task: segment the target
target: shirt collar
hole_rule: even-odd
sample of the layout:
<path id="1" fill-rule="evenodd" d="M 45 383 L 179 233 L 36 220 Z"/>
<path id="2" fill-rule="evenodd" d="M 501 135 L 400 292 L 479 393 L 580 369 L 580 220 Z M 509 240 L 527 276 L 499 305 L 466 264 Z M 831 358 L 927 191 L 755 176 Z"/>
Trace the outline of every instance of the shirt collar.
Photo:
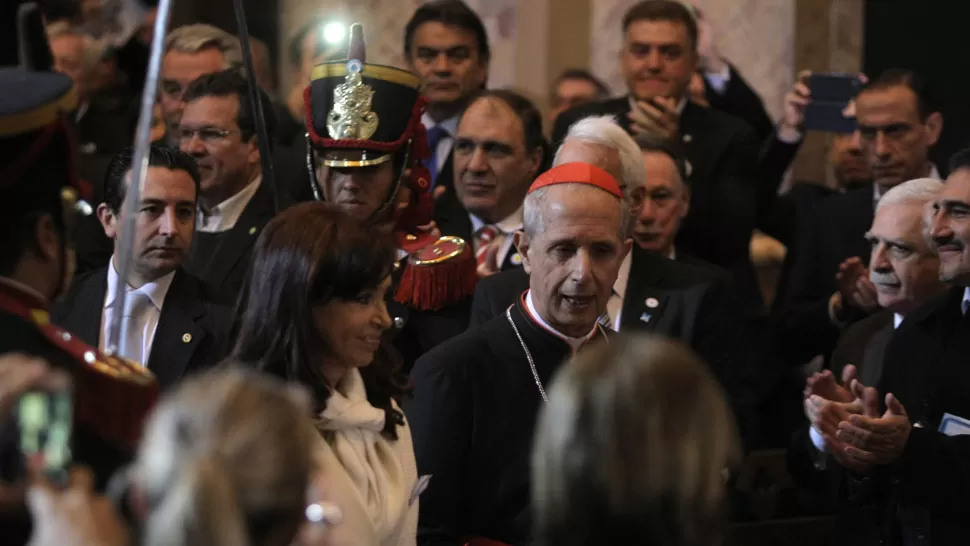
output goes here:
<path id="1" fill-rule="evenodd" d="M 516 231 L 523 229 L 523 209 L 521 205 L 517 210 L 494 225 L 504 234 L 510 234 Z M 472 224 L 472 233 L 475 234 L 487 224 L 479 217 L 471 213 L 468 214 Z"/>
<path id="2" fill-rule="evenodd" d="M 136 289 L 129 286 L 129 292 L 139 292 L 148 296 L 157 310 L 161 311 L 164 300 L 170 287 L 175 274 L 175 270 L 153 281 L 146 283 L 141 287 Z M 113 255 L 108 268 L 107 281 L 107 289 L 104 307 L 107 308 L 113 304 L 117 296 L 119 280 L 118 273 L 114 264 L 114 257 Z"/>
<path id="3" fill-rule="evenodd" d="M 672 260 L 676 260 L 677 253 L 676 252 L 676 248 L 675 246 L 671 246 L 671 248 L 667 256 L 668 259 Z"/>
<path id="4" fill-rule="evenodd" d="M 625 290 L 628 284 L 629 275 L 632 263 L 632 250 L 626 254 L 626 255 L 621 263 L 613 289 L 614 292 L 622 301 L 625 296 Z"/>
<path id="5" fill-rule="evenodd" d="M 445 129 L 449 136 L 453 138 L 457 132 L 458 121 L 460 116 L 458 115 L 443 120 L 439 123 L 435 122 L 427 112 L 422 115 L 422 122 L 426 129 L 429 130 L 436 126 L 440 126 Z"/>
<path id="6" fill-rule="evenodd" d="M 967 287 L 964 292 L 963 299 L 961 303 L 961 308 L 964 315 L 966 316 L 970 307 L 970 287 Z"/>
<path id="7" fill-rule="evenodd" d="M 214 206 L 203 215 L 200 225 L 206 231 L 222 231 L 232 229 L 259 188 L 262 180 L 261 174 L 235 195 Z"/>
<path id="8" fill-rule="evenodd" d="M 894 321 L 894 329 L 898 329 L 904 318 L 903 316 L 898 313 L 894 313 L 893 319 Z"/>
<path id="9" fill-rule="evenodd" d="M 525 298 L 526 308 L 531 319 L 535 321 L 538 325 L 549 333 L 559 338 L 568 344 L 574 352 L 592 339 L 596 335 L 598 328 L 595 323 L 590 332 L 585 336 L 578 338 L 568 336 L 560 332 L 547 323 L 541 316 L 535 308 L 531 294 L 531 289 L 526 294 Z"/>

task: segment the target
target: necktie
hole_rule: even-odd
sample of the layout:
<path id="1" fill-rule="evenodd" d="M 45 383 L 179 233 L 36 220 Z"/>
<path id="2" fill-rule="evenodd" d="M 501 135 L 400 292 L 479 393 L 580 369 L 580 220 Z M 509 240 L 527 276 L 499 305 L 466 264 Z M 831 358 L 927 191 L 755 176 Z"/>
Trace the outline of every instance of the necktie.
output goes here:
<path id="1" fill-rule="evenodd" d="M 153 304 L 149 296 L 141 291 L 129 291 L 126 298 L 121 320 L 122 327 L 121 344 L 118 351 L 120 356 L 144 365 L 147 355 L 143 354 L 144 348 L 144 328 L 147 317 L 147 311 Z"/>
<path id="2" fill-rule="evenodd" d="M 476 260 L 477 266 L 481 267 L 487 259 L 488 252 L 493 242 L 501 232 L 498 228 L 492 225 L 486 225 L 479 229 L 475 236 L 477 250 L 476 251 Z"/>
<path id="3" fill-rule="evenodd" d="M 427 131 L 427 136 L 429 148 L 431 152 L 431 157 L 425 160 L 424 163 L 431 175 L 432 181 L 432 187 L 434 187 L 438 176 L 438 159 L 437 148 L 442 138 L 449 135 L 448 131 L 440 125 L 436 125 Z"/>
<path id="4" fill-rule="evenodd" d="M 614 330 L 615 318 L 619 315 L 622 305 L 622 301 L 615 289 L 613 289 L 606 310 L 598 318 L 599 324 L 605 328 Z"/>

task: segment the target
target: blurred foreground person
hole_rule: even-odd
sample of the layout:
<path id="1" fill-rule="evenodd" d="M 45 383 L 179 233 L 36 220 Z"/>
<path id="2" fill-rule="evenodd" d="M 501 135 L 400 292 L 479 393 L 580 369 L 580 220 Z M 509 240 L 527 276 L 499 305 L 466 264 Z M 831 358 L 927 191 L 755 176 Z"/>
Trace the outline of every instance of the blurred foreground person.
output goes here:
<path id="1" fill-rule="evenodd" d="M 318 495 L 308 494 L 314 469 L 312 450 L 315 435 L 304 419 L 309 410 L 306 396 L 271 379 L 239 368 L 206 372 L 187 381 L 165 398 L 149 421 L 137 461 L 127 475 L 128 505 L 138 528 L 139 544 L 146 546 L 288 546 L 302 529 L 309 537 L 306 517 L 337 513 L 333 506 L 318 504 Z M 61 493 L 43 482 L 35 484 L 30 493 L 31 508 L 39 523 L 31 543 L 37 546 L 120 546 L 130 543 L 122 523 L 104 497 L 92 495 L 83 469 L 74 471 L 71 487 Z"/>
<path id="2" fill-rule="evenodd" d="M 315 424 L 321 436 L 316 448 L 319 457 L 336 462 L 329 473 L 347 493 L 343 503 L 346 516 L 342 531 L 355 539 L 350 544 L 391 546 L 415 544 L 418 482 L 410 429 L 395 399 L 406 392 L 406 377 L 399 372 L 399 362 L 383 335 L 392 324 L 384 300 L 390 286 L 396 251 L 390 239 L 380 237 L 340 209 L 324 203 L 305 203 L 287 209 L 267 225 L 256 244 L 249 280 L 240 299 L 240 324 L 235 327 L 234 359 L 284 380 L 304 385 L 313 393 Z"/>
<path id="3" fill-rule="evenodd" d="M 541 546 L 589 546 L 605 544 L 648 544 L 660 546 L 704 546 L 721 544 L 725 530 L 726 471 L 739 460 L 738 440 L 730 409 L 715 378 L 697 356 L 680 343 L 657 336 L 618 338 L 575 356 L 556 376 L 549 390 L 549 401 L 540 414 L 533 454 L 534 545 Z"/>

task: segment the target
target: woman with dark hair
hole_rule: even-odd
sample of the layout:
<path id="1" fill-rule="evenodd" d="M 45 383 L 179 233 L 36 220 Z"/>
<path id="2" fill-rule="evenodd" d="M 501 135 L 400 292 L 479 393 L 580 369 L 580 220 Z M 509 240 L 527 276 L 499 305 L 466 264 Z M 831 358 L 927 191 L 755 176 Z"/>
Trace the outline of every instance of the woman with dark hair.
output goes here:
<path id="1" fill-rule="evenodd" d="M 395 399 L 406 392 L 406 377 L 401 376 L 393 351 L 384 347 L 383 332 L 392 325 L 384 303 L 396 257 L 393 242 L 368 229 L 345 213 L 325 203 L 306 203 L 288 209 L 267 224 L 255 246 L 251 268 L 238 305 L 233 358 L 272 375 L 307 386 L 314 396 L 315 424 L 322 438 L 318 455 L 330 476 L 339 468 L 345 476 L 333 478 L 351 484 L 349 498 L 338 501 L 350 519 L 359 512 L 366 521 L 345 521 L 341 525 L 361 528 L 361 544 L 414 545 L 416 534 L 417 505 L 409 500 L 418 483 L 410 430 Z"/>

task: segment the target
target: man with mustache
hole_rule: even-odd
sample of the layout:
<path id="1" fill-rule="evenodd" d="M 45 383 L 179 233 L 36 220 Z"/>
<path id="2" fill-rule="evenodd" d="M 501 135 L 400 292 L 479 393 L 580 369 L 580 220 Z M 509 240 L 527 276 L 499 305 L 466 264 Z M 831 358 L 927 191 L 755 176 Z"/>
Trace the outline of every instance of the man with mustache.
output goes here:
<path id="1" fill-rule="evenodd" d="M 185 103 L 178 125 L 180 149 L 196 159 L 201 177 L 198 197 L 201 213 L 193 246 L 184 267 L 211 286 L 219 287 L 232 299 L 237 295 L 247 270 L 252 247 L 265 224 L 275 215 L 273 188 L 263 181 L 260 159 L 260 151 L 251 101 L 261 100 L 265 116 L 267 133 L 274 135 L 276 122 L 269 96 L 260 90 L 258 98 L 251 98 L 246 79 L 236 71 L 229 70 L 204 75 L 190 83 L 182 98 Z M 282 195 L 276 195 L 278 201 L 286 202 Z"/>
<path id="2" fill-rule="evenodd" d="M 924 235 L 924 212 L 927 205 L 936 199 L 944 185 L 937 179 L 923 178 L 906 182 L 888 191 L 878 202 L 872 227 L 865 237 L 871 248 L 869 278 L 875 288 L 879 306 L 882 310 L 851 326 L 842 336 L 833 354 L 831 367 L 834 377 L 841 377 L 843 369 L 850 364 L 856 365 L 861 381 L 866 384 L 876 384 L 881 374 L 885 348 L 894 330 L 899 327 L 906 315 L 946 288 L 939 278 L 939 258 Z"/>
<path id="3" fill-rule="evenodd" d="M 723 112 L 701 106 L 689 100 L 689 84 L 699 64 L 697 20 L 691 8 L 677 0 L 644 0 L 632 6 L 624 16 L 622 29 L 624 40 L 619 59 L 629 92 L 627 96 L 577 107 L 560 115 L 552 132 L 553 146 L 559 146 L 573 122 L 592 115 L 613 114 L 625 130 L 634 135 L 644 133 L 681 143 L 692 169 L 691 214 L 686 217 L 677 238 L 677 248 L 727 270 L 735 277 L 738 291 L 745 302 L 762 312 L 763 302 L 750 255 L 750 241 L 765 193 L 773 199 L 776 187 L 773 183 L 769 193 L 759 188 L 758 165 L 760 142 L 754 130 L 743 121 Z"/>
<path id="4" fill-rule="evenodd" d="M 115 242 L 115 253 L 108 266 L 91 272 L 76 281 L 72 291 L 55 307 L 53 321 L 69 329 L 86 342 L 105 350 L 107 325 L 111 323 L 112 305 L 123 285 L 127 292 L 119 354 L 153 371 L 162 389 L 170 388 L 186 374 L 215 365 L 225 356 L 223 351 L 225 328 L 230 316 L 229 305 L 211 288 L 181 268 L 192 244 L 196 223 L 196 205 L 201 177 L 192 157 L 173 149 L 153 145 L 148 154 L 148 168 L 140 200 L 135 210 L 124 210 L 126 193 L 132 177 L 133 149 L 128 149 L 113 158 L 105 181 L 104 200 L 98 207 L 98 215 L 106 235 Z M 135 216 L 133 263 L 127 284 L 118 278 L 117 251 L 126 226 L 122 221 L 122 212 Z"/>
<path id="5" fill-rule="evenodd" d="M 865 543 L 954 545 L 963 544 L 970 529 L 970 505 L 965 494 L 970 485 L 967 468 L 970 457 L 970 400 L 970 368 L 967 361 L 970 353 L 970 252 L 970 150 L 963 150 L 951 160 L 951 173 L 932 205 L 928 234 L 940 259 L 939 279 L 953 286 L 911 312 L 889 341 L 881 377 L 875 387 L 856 380 L 840 387 L 827 379 L 823 387 L 814 386 L 807 401 L 814 406 L 813 423 L 832 457 L 846 472 L 852 495 L 866 508 L 855 514 L 854 528 L 866 536 L 845 543 Z"/>
<path id="6" fill-rule="evenodd" d="M 873 182 L 859 185 L 825 199 L 813 208 L 811 215 L 800 229 L 795 245 L 796 253 L 784 301 L 779 304 L 790 360 L 804 362 L 820 354 L 829 355 L 837 342 L 841 327 L 860 319 L 878 307 L 876 290 L 868 278 L 867 264 L 870 250 L 864 235 L 872 224 L 875 208 L 882 195 L 904 181 L 926 177 L 940 179 L 939 172 L 929 160 L 929 151 L 939 138 L 943 121 L 923 80 L 911 71 L 890 69 L 866 84 L 855 100 L 859 142 L 872 169 Z"/>
<path id="7" fill-rule="evenodd" d="M 451 187 L 453 180 L 453 146 L 460 114 L 478 91 L 485 88 L 489 69 L 490 51 L 486 30 L 478 15 L 460 0 L 437 0 L 423 4 L 418 8 L 406 26 L 404 40 L 404 57 L 410 70 L 422 80 L 422 94 L 427 100 L 427 110 L 422 117 L 422 122 L 428 131 L 428 143 L 432 156 L 424 162 L 430 172 L 433 186 Z"/>

